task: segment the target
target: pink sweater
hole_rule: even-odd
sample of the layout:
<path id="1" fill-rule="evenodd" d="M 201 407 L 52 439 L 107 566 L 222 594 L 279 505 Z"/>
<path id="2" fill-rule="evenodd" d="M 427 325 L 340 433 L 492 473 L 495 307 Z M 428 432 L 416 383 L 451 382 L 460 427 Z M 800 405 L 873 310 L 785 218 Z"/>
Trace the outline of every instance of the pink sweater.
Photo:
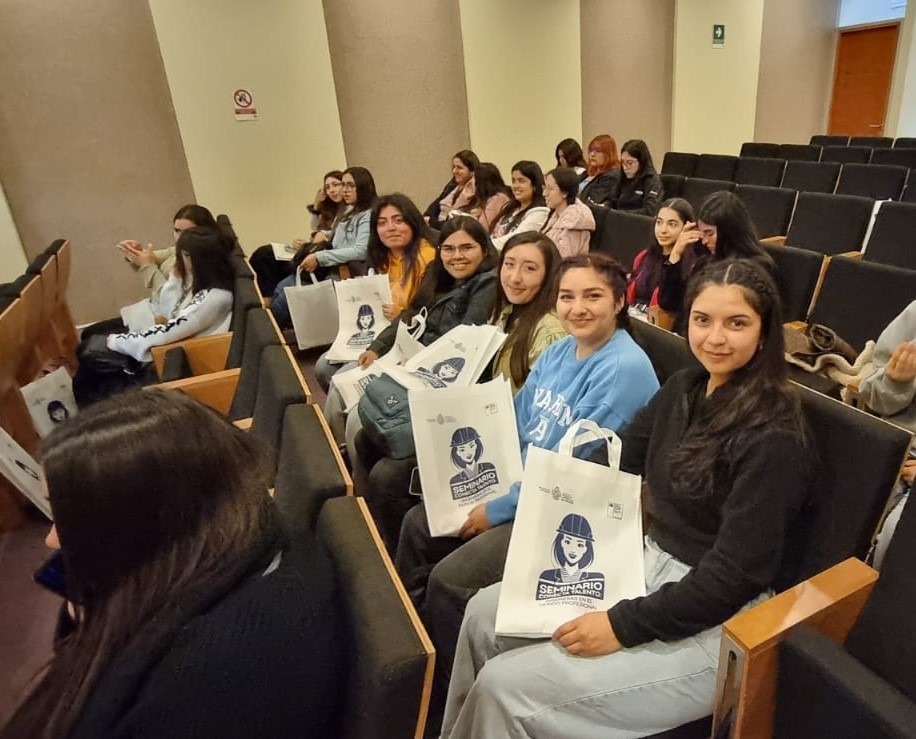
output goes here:
<path id="1" fill-rule="evenodd" d="M 588 251 L 591 233 L 597 228 L 594 217 L 589 207 L 577 199 L 574 203 L 570 204 L 560 215 L 552 211 L 545 225 L 543 232 L 554 241 L 560 253 L 564 257 L 580 254 Z"/>

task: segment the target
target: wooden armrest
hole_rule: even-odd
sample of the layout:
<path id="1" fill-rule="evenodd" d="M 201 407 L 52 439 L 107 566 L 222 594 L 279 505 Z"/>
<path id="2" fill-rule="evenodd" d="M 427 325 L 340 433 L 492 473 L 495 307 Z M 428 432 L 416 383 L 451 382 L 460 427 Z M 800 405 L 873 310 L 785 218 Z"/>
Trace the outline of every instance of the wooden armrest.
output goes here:
<path id="1" fill-rule="evenodd" d="M 852 259 L 861 260 L 863 257 L 863 253 L 860 251 L 852 251 L 848 252 L 843 252 L 836 256 L 840 256 Z"/>
<path id="2" fill-rule="evenodd" d="M 181 347 L 185 349 L 191 368 L 195 375 L 216 372 L 224 370 L 231 340 L 232 332 L 196 337 L 151 348 L 151 352 L 157 374 L 161 376 L 164 364 L 165 353 L 172 348 Z"/>
<path id="3" fill-rule="evenodd" d="M 723 625 L 717 681 L 717 692 L 714 720 L 714 735 L 728 713 L 733 713 L 733 739 L 757 739 L 771 736 L 776 685 L 778 649 L 779 642 L 790 629 L 801 623 L 806 623 L 835 641 L 842 643 L 857 619 L 878 577 L 878 573 L 856 558 L 849 559 L 756 606 L 734 616 Z"/>
<path id="4" fill-rule="evenodd" d="M 651 305 L 648 310 L 648 322 L 661 328 L 671 331 L 674 325 L 675 319 L 675 314 L 664 310 L 657 305 Z"/>
<path id="5" fill-rule="evenodd" d="M 156 388 L 177 390 L 183 392 L 224 415 L 228 413 L 234 397 L 240 374 L 239 368 L 211 373 L 197 377 L 193 377 L 149 386 L 149 388 Z"/>
<path id="6" fill-rule="evenodd" d="M 786 241 L 786 235 L 778 235 L 776 236 L 771 236 L 760 239 L 760 243 L 775 245 L 785 245 Z"/>
<path id="7" fill-rule="evenodd" d="M 249 418 L 240 419 L 234 422 L 234 425 L 238 428 L 245 431 L 249 431 L 251 427 L 253 418 L 249 417 Z"/>
<path id="8" fill-rule="evenodd" d="M 785 322 L 783 327 L 802 332 L 806 329 L 807 325 L 806 321 L 795 320 L 797 321 Z"/>

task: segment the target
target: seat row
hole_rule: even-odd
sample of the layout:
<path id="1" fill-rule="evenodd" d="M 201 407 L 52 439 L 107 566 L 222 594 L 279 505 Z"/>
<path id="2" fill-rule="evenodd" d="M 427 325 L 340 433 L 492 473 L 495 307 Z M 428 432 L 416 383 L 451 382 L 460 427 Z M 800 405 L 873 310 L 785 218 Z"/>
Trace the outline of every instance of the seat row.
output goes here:
<path id="1" fill-rule="evenodd" d="M 696 178 L 754 185 L 777 187 L 805 191 L 857 195 L 875 198 L 911 201 L 916 199 L 916 178 L 910 181 L 910 173 L 916 166 L 916 149 L 884 151 L 905 155 L 907 163 L 896 163 L 786 160 L 781 158 L 770 158 L 705 154 L 701 155 L 667 152 L 661 175 L 666 194 L 670 194 L 684 178 Z"/>

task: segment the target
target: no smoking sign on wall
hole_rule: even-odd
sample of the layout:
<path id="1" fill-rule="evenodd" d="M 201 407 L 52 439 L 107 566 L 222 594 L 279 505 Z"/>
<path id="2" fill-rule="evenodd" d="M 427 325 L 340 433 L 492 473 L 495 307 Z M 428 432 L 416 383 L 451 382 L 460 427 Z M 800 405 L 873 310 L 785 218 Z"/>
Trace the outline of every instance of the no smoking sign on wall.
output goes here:
<path id="1" fill-rule="evenodd" d="M 234 113 L 236 121 L 250 121 L 257 120 L 258 116 L 254 102 L 253 95 L 250 88 L 240 88 L 234 91 L 233 96 Z"/>

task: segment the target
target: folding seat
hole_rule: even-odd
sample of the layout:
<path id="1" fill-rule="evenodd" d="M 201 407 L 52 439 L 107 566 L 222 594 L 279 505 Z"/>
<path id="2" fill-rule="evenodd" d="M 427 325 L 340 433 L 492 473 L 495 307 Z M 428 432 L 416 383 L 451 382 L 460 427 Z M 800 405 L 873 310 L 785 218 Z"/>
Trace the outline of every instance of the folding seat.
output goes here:
<path id="1" fill-rule="evenodd" d="M 690 202 L 696 212 L 703 201 L 707 197 L 712 193 L 724 190 L 731 191 L 735 190 L 735 182 L 718 180 L 711 180 L 695 178 L 687 178 L 680 196 Z"/>
<path id="2" fill-rule="evenodd" d="M 250 430 L 252 434 L 262 440 L 275 456 L 279 452 L 283 419 L 287 406 L 299 403 L 307 404 L 310 400 L 302 383 L 298 367 L 291 362 L 286 347 L 272 345 L 264 348 L 261 355 L 257 394 L 251 418 Z"/>
<path id="3" fill-rule="evenodd" d="M 901 149 L 910 148 L 916 148 L 916 138 L 910 137 L 901 137 L 894 140 L 893 148 Z"/>
<path id="4" fill-rule="evenodd" d="M 885 327 L 916 298 L 916 272 L 903 268 L 839 256 L 835 256 L 830 259 L 814 305 L 807 322 L 827 325 L 835 331 L 857 351 L 862 351 L 867 340 L 876 340 Z"/>
<path id="5" fill-rule="evenodd" d="M 649 358 L 656 373 L 660 385 L 664 384 L 670 376 L 683 369 L 699 365 L 698 361 L 693 355 L 685 338 L 677 334 L 645 321 L 631 319 L 631 334 L 634 340 L 645 352 Z"/>
<path id="6" fill-rule="evenodd" d="M 812 145 L 823 146 L 846 146 L 849 142 L 849 137 L 844 135 L 812 135 L 809 142 Z"/>
<path id="7" fill-rule="evenodd" d="M 589 248 L 591 251 L 600 250 L 599 246 L 602 242 L 606 228 L 607 216 L 610 210 L 607 206 L 588 203 L 588 206 L 592 212 L 596 225 L 595 231 L 591 235 L 589 241 Z"/>
<path id="8" fill-rule="evenodd" d="M 670 151 L 665 154 L 663 161 L 662 168 L 662 174 L 674 174 L 689 177 L 693 175 L 699 155 L 693 153 L 677 152 Z"/>
<path id="9" fill-rule="evenodd" d="M 613 257 L 629 272 L 632 268 L 633 260 L 637 254 L 651 244 L 654 239 L 654 217 L 617 210 L 609 210 L 601 241 L 596 250 Z"/>
<path id="10" fill-rule="evenodd" d="M 900 199 L 901 202 L 916 203 L 916 179 L 914 182 L 906 186 L 902 195 Z"/>
<path id="11" fill-rule="evenodd" d="M 891 137 L 875 136 L 852 136 L 849 141 L 849 146 L 863 146 L 873 148 L 891 148 L 895 140 Z"/>
<path id="12" fill-rule="evenodd" d="M 755 185 L 775 187 L 779 187 L 782 180 L 786 164 L 786 160 L 771 158 L 747 157 L 741 156 L 738 161 L 734 176 L 735 184 Z"/>
<path id="13" fill-rule="evenodd" d="M 868 261 L 916 270 L 916 241 L 913 236 L 916 232 L 916 203 L 906 203 L 884 202 L 881 206 L 876 215 L 864 253 L 863 258 Z"/>
<path id="14" fill-rule="evenodd" d="M 692 177 L 704 179 L 730 181 L 734 181 L 735 170 L 737 165 L 738 157 L 731 155 L 705 154 L 701 154 L 698 159 Z"/>
<path id="15" fill-rule="evenodd" d="M 854 163 L 867 163 L 871 157 L 872 149 L 868 147 L 858 146 L 824 146 L 820 161 L 825 162 Z"/>
<path id="16" fill-rule="evenodd" d="M 664 173 L 660 174 L 666 198 L 680 197 L 683 188 L 683 184 L 686 178 L 682 175 Z"/>
<path id="17" fill-rule="evenodd" d="M 435 650 L 388 557 L 364 499 L 345 496 L 331 498 L 324 503 L 318 518 L 317 535 L 330 557 L 338 584 L 342 607 L 341 620 L 349 636 L 350 655 L 344 668 L 347 673 L 346 703 L 335 735 L 344 739 L 374 739 L 378 737 L 424 737 L 434 672 Z"/>
<path id="18" fill-rule="evenodd" d="M 797 144 L 781 144 L 777 150 L 776 157 L 788 160 L 816 161 L 820 160 L 821 150 L 820 146 Z"/>
<path id="19" fill-rule="evenodd" d="M 323 503 L 330 498 L 352 494 L 353 484 L 319 406 L 297 403 L 287 406 L 284 414 L 274 496 L 278 508 L 290 530 L 314 530 Z"/>
<path id="20" fill-rule="evenodd" d="M 824 264 L 825 256 L 819 253 L 784 245 L 762 244 L 764 248 L 776 264 L 776 280 L 780 295 L 784 322 L 806 321 L 817 287 L 819 278 Z"/>
<path id="21" fill-rule="evenodd" d="M 748 210 L 758 235 L 762 238 L 786 234 L 794 207 L 797 191 L 780 188 L 738 184 L 735 190 L 736 195 L 740 198 Z"/>
<path id="22" fill-rule="evenodd" d="M 780 187 L 808 192 L 833 193 L 842 167 L 839 163 L 832 162 L 788 161 L 786 167 L 781 185 Z"/>
<path id="23" fill-rule="evenodd" d="M 870 164 L 903 166 L 909 169 L 916 168 L 916 149 L 904 148 L 880 148 L 873 149 Z"/>
<path id="24" fill-rule="evenodd" d="M 905 167 L 871 164 L 848 164 L 843 166 L 836 188 L 836 194 L 857 195 L 872 198 L 876 200 L 898 200 L 902 193 L 907 179 L 908 171 Z"/>
<path id="25" fill-rule="evenodd" d="M 754 157 L 761 158 L 776 157 L 779 148 L 779 144 L 756 142 L 746 142 L 741 145 L 740 157 Z"/>
<path id="26" fill-rule="evenodd" d="M 846 195 L 833 195 L 818 193 L 800 192 L 785 241 L 789 245 L 830 255 L 860 251 L 871 217 L 874 201 L 868 198 Z"/>

